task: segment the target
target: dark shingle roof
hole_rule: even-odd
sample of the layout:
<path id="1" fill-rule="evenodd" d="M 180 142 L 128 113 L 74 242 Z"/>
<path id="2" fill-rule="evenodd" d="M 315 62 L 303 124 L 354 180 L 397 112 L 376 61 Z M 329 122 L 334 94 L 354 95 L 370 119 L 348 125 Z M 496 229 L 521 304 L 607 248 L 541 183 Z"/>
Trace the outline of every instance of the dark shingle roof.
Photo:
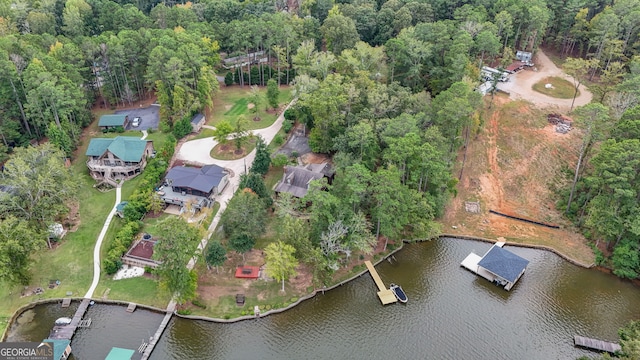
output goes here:
<path id="1" fill-rule="evenodd" d="M 104 115 L 100 117 L 98 126 L 124 126 L 124 125 L 127 115 L 123 114 L 115 114 L 111 115 Z"/>
<path id="2" fill-rule="evenodd" d="M 137 162 L 141 161 L 148 141 L 133 137 L 119 136 L 115 138 L 92 138 L 85 154 L 88 156 L 102 156 L 107 149 L 120 159 L 124 161 Z"/>
<path id="3" fill-rule="evenodd" d="M 189 188 L 207 193 L 209 193 L 214 187 L 219 185 L 222 179 L 226 174 L 223 168 L 216 165 L 206 165 L 205 167 L 199 168 L 179 166 L 170 169 L 165 178 L 170 181 L 171 186 Z"/>
<path id="4" fill-rule="evenodd" d="M 300 167 L 286 167 L 283 180 L 279 182 L 275 189 L 276 192 L 287 192 L 299 198 L 304 197 L 308 191 L 308 185 L 310 181 L 321 179 L 324 177 L 322 173 L 316 172 Z"/>
<path id="5" fill-rule="evenodd" d="M 198 124 L 204 117 L 204 115 L 199 113 L 200 114 L 196 114 L 191 120 L 191 123 L 196 124 Z"/>
<path id="6" fill-rule="evenodd" d="M 499 276 L 511 282 L 515 282 L 520 274 L 526 267 L 528 265 L 529 261 L 505 249 L 494 245 L 479 262 L 478 265 Z"/>

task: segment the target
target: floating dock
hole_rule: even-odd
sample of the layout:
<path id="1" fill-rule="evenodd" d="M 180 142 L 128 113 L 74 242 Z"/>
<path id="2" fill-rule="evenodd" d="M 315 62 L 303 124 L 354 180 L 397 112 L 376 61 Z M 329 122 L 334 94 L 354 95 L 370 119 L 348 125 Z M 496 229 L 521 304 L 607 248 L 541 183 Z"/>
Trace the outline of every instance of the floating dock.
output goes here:
<path id="1" fill-rule="evenodd" d="M 596 339 L 589 338 L 576 335 L 574 338 L 574 342 L 575 346 L 583 347 L 588 349 L 606 352 L 613 354 L 616 352 L 621 350 L 621 346 L 619 344 L 605 341 Z"/>
<path id="2" fill-rule="evenodd" d="M 381 303 L 384 305 L 397 302 L 397 298 L 392 290 L 388 289 L 382 281 L 379 275 L 370 261 L 365 261 L 365 264 L 369 271 L 371 275 L 379 290 L 377 294 L 380 299 Z"/>
<path id="3" fill-rule="evenodd" d="M 130 313 L 134 312 L 136 308 L 137 305 L 134 303 L 129 303 L 127 308 L 126 311 Z"/>

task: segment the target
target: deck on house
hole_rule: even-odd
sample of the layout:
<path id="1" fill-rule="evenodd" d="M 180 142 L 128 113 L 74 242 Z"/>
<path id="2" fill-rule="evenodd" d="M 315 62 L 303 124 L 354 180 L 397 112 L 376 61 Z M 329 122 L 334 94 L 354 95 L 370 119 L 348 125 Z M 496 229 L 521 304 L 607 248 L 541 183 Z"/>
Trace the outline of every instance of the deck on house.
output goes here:
<path id="1" fill-rule="evenodd" d="M 621 350 L 621 346 L 619 344 L 591 338 L 584 337 L 576 335 L 574 338 L 574 345 L 594 350 L 602 351 L 610 353 L 614 353 Z"/>
<path id="2" fill-rule="evenodd" d="M 379 275 L 370 261 L 365 261 L 365 264 L 369 271 L 371 275 L 379 290 L 377 293 L 378 296 L 383 305 L 397 302 L 397 299 L 394 293 L 389 289 L 385 285 L 382 281 Z"/>

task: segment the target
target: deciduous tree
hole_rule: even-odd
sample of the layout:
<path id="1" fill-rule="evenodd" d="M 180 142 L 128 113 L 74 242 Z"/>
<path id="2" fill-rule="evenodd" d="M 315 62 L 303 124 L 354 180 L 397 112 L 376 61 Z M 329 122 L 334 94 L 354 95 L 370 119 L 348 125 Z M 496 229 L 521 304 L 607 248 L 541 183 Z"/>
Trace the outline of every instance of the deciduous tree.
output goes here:
<path id="1" fill-rule="evenodd" d="M 193 257 L 199 242 L 200 238 L 198 229 L 190 225 L 180 217 L 169 217 L 159 224 L 158 227 L 162 236 L 154 247 L 154 258 L 160 262 L 157 271 L 160 277 L 161 284 L 173 293 L 178 303 L 183 303 L 194 298 L 197 285 L 197 275 L 194 281 L 192 272 L 186 267 L 189 260 Z"/>
<path id="2" fill-rule="evenodd" d="M 209 241 L 206 251 L 205 260 L 208 266 L 216 266 L 216 271 L 218 274 L 218 267 L 223 264 L 227 260 L 226 254 L 226 250 L 219 241 Z"/>
<path id="3" fill-rule="evenodd" d="M 0 221 L 0 281 L 8 285 L 20 284 L 24 285 L 28 284 L 31 277 L 29 270 L 31 263 L 30 258 L 35 250 L 44 245 L 44 240 L 46 236 L 45 231 L 34 231 L 28 222 L 9 215 Z"/>
<path id="4" fill-rule="evenodd" d="M 292 246 L 281 241 L 277 241 L 269 244 L 265 249 L 265 253 L 266 271 L 268 275 L 283 283 L 281 291 L 284 292 L 284 288 L 285 280 L 297 274 L 295 268 L 299 265 L 294 255 L 296 249 Z"/>

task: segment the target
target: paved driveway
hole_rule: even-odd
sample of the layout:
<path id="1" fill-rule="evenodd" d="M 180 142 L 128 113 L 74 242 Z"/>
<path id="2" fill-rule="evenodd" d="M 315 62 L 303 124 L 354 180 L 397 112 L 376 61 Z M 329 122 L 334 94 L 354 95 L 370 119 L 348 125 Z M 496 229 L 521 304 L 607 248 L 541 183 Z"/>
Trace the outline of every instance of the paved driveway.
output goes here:
<path id="1" fill-rule="evenodd" d="M 503 90 L 509 93 L 512 99 L 523 99 L 531 102 L 540 107 L 549 107 L 556 108 L 563 111 L 569 111 L 571 105 L 572 99 L 561 99 L 550 97 L 533 90 L 532 86 L 546 77 L 555 76 L 563 78 L 572 83 L 574 82 L 571 77 L 567 75 L 559 68 L 545 55 L 543 51 L 539 50 L 537 51 L 534 68 L 528 68 L 510 76 L 508 82 L 498 83 L 498 89 Z M 592 100 L 592 95 L 582 84 L 579 88 L 580 94 L 575 100 L 574 108 L 588 104 Z"/>
<path id="2" fill-rule="evenodd" d="M 127 126 L 127 130 L 146 130 L 150 128 L 157 130 L 159 125 L 159 111 L 160 107 L 155 105 L 150 106 L 145 108 L 134 108 L 116 111 L 115 114 L 125 114 L 129 116 L 129 125 Z M 131 121 L 136 117 L 140 117 L 141 121 L 139 126 L 135 128 L 131 126 Z"/>

